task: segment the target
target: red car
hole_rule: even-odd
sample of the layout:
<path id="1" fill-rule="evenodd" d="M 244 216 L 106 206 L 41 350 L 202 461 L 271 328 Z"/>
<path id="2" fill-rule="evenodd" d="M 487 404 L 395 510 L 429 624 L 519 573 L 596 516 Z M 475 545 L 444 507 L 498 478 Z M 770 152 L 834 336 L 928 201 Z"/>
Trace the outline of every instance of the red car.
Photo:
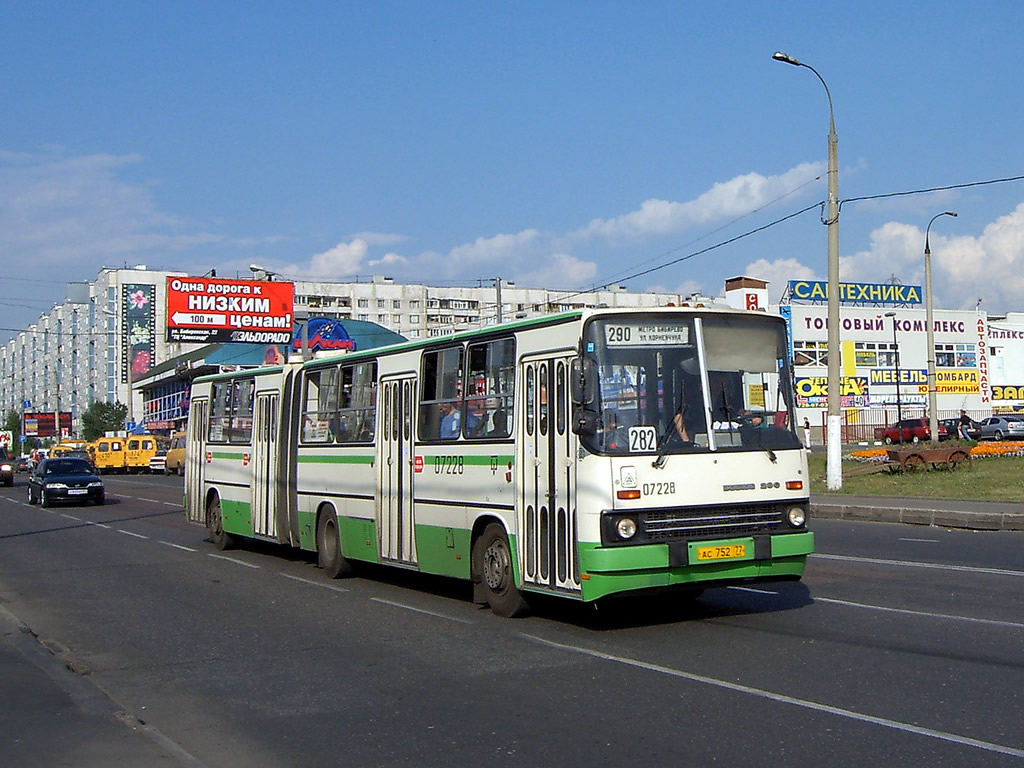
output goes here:
<path id="1" fill-rule="evenodd" d="M 927 418 L 921 417 L 917 418 L 905 419 L 881 430 L 880 435 L 882 440 L 887 444 L 900 443 L 917 443 L 923 440 L 930 440 L 929 422 Z M 937 436 L 940 441 L 951 438 L 950 432 L 940 423 L 936 424 Z"/>

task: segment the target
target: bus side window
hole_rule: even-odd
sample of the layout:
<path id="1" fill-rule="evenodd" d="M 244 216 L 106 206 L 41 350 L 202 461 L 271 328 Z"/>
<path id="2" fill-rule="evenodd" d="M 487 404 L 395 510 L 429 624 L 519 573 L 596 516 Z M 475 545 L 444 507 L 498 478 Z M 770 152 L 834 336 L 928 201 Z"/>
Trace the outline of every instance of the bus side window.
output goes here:
<path id="1" fill-rule="evenodd" d="M 460 436 L 464 405 L 462 394 L 462 378 L 463 348 L 460 346 L 424 353 L 420 385 L 421 399 L 419 404 L 418 431 L 421 439 L 455 440 Z"/>
<path id="2" fill-rule="evenodd" d="M 488 439 L 508 437 L 513 411 L 513 395 L 515 384 L 515 348 L 514 339 L 510 337 L 470 345 L 467 353 L 468 365 L 465 433 L 467 438 Z"/>

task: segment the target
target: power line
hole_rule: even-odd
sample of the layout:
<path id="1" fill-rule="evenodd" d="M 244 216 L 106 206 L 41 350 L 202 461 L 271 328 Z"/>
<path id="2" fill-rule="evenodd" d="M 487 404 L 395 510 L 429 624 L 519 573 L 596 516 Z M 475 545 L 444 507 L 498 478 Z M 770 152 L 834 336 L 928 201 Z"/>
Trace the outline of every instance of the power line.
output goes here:
<path id="1" fill-rule="evenodd" d="M 850 198 L 839 201 L 840 207 L 845 203 L 907 196 L 975 187 L 1024 180 L 1024 175 L 1007 177 L 982 181 L 935 187 L 899 192 L 878 194 L 874 195 Z"/>
<path id="2" fill-rule="evenodd" d="M 810 206 L 724 241 L 657 266 L 630 274 L 619 280 L 626 281 L 647 275 L 717 249 L 784 222 L 818 207 L 823 207 L 826 202 L 820 201 Z M 848 198 L 839 201 L 840 209 L 843 204 L 864 201 L 924 194 L 1024 180 L 1024 175 L 1007 177 L 959 184 Z M 585 291 L 579 291 L 563 295 L 562 300 L 609 287 L 610 282 Z M 687 245 L 682 245 L 665 253 L 672 253 Z"/>

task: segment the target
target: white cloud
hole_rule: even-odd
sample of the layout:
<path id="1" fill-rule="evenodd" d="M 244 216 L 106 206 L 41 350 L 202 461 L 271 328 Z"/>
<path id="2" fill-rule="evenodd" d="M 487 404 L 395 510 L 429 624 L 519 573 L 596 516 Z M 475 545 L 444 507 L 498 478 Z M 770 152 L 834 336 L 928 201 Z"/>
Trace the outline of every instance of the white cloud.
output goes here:
<path id="1" fill-rule="evenodd" d="M 350 243 L 342 242 L 331 248 L 312 257 L 308 265 L 294 264 L 283 267 L 279 271 L 283 274 L 297 279 L 322 280 L 340 280 L 357 275 L 368 253 L 368 242 L 356 237 Z"/>
<path id="2" fill-rule="evenodd" d="M 932 264 L 933 306 L 955 309 L 973 308 L 982 297 L 990 311 L 1003 312 L 1019 306 L 1024 290 L 1024 202 L 1012 212 L 987 225 L 980 236 L 949 237 L 932 231 L 929 236 Z M 840 259 L 840 276 L 843 281 L 884 282 L 894 278 L 905 284 L 925 285 L 924 249 L 925 231 L 915 226 L 892 220 L 871 232 L 869 248 Z"/>
<path id="3" fill-rule="evenodd" d="M 546 264 L 537 268 L 516 275 L 516 282 L 523 287 L 541 287 L 555 289 L 575 289 L 584 287 L 597 276 L 598 266 L 594 262 L 581 260 L 570 254 L 562 253 L 557 253 L 549 256 Z"/>
<path id="4" fill-rule="evenodd" d="M 1024 202 L 1012 212 L 987 225 L 979 237 L 930 238 L 932 256 L 933 282 L 937 301 L 942 297 L 946 306 L 971 309 L 981 297 L 990 311 L 1006 311 L 1019 308 L 1024 290 Z"/>
<path id="5" fill-rule="evenodd" d="M 684 203 L 653 199 L 643 202 L 639 209 L 610 219 L 594 219 L 585 227 L 572 233 L 572 237 L 580 239 L 599 237 L 612 241 L 631 240 L 652 236 L 679 233 L 695 225 L 743 216 L 803 187 L 823 173 L 823 163 L 804 163 L 780 175 L 772 176 L 750 173 L 738 176 L 726 182 L 716 183 L 712 188 L 695 199 Z"/>
<path id="6" fill-rule="evenodd" d="M 410 262 L 404 257 L 394 252 L 390 252 L 378 259 L 372 259 L 367 262 L 369 267 L 382 266 L 406 265 Z"/>
<path id="7" fill-rule="evenodd" d="M 541 233 L 534 229 L 529 229 L 513 234 L 499 234 L 488 238 L 480 237 L 471 243 L 455 247 L 447 255 L 446 260 L 452 268 L 461 270 L 467 267 L 474 267 L 498 265 L 512 258 L 516 258 L 524 252 L 533 250 L 541 237 Z"/>
<path id="8" fill-rule="evenodd" d="M 817 279 L 814 270 L 800 263 L 797 259 L 786 258 L 772 261 L 760 259 L 748 264 L 744 270 L 743 274 L 768 281 L 769 302 L 776 303 L 781 299 L 790 280 L 808 280 Z M 721 292 L 721 287 L 715 295 Z"/>
<path id="9" fill-rule="evenodd" d="M 921 284 L 923 272 L 923 251 L 924 233 L 918 227 L 897 222 L 888 222 L 870 234 L 870 249 L 840 258 L 840 278 L 844 281 L 886 282 L 894 275 L 906 284 Z"/>

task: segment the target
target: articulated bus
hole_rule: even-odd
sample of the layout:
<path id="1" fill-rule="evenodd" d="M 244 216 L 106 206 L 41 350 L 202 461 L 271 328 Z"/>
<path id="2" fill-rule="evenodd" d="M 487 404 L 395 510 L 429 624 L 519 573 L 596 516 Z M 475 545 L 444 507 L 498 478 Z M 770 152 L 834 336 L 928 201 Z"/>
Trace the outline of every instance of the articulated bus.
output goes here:
<path id="1" fill-rule="evenodd" d="M 319 564 L 332 578 L 349 574 L 359 561 L 389 565 L 471 580 L 474 600 L 503 616 L 521 615 L 535 592 L 584 601 L 643 590 L 670 589 L 690 599 L 709 586 L 800 579 L 814 540 L 808 528 L 809 485 L 806 454 L 794 428 L 793 397 L 784 321 L 765 314 L 722 309 L 661 308 L 575 311 L 436 338 L 266 368 L 198 377 L 192 387 L 186 451 L 186 514 L 190 521 L 208 527 L 214 545 L 224 549 L 240 537 L 275 542 L 317 553 Z"/>

